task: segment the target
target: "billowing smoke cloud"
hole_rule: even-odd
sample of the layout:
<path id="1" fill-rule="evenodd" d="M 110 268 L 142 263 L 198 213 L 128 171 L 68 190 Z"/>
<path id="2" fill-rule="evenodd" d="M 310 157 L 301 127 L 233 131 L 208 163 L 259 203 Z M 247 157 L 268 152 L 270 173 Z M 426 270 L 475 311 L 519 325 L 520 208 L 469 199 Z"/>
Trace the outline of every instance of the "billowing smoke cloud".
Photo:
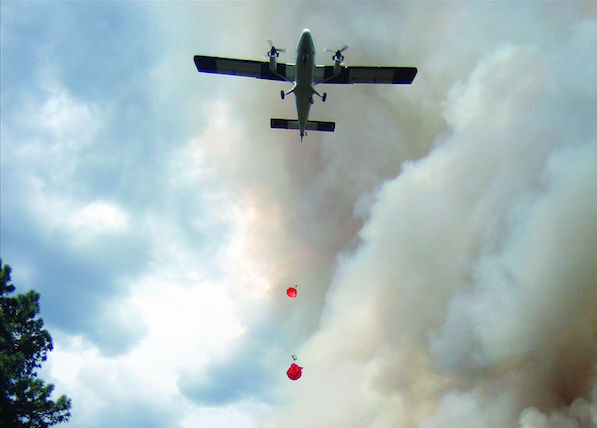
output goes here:
<path id="1" fill-rule="evenodd" d="M 340 22 L 331 22 L 324 5 L 279 12 L 279 21 L 295 14 L 293 35 L 309 25 L 317 43 L 352 44 L 347 63 L 399 63 L 420 67 L 414 86 L 394 88 L 364 87 L 329 88 L 327 105 L 314 105 L 312 118 L 338 121 L 334 136 L 312 134 L 300 145 L 297 135 L 265 129 L 267 118 L 278 111 L 276 92 L 261 84 L 243 86 L 243 98 L 229 101 L 235 117 L 244 117 L 241 123 L 222 122 L 216 112 L 211 127 L 194 142 L 225 178 L 226 186 L 238 195 L 239 205 L 252 210 L 242 255 L 271 287 L 248 329 L 254 334 L 237 356 L 260 361 L 258 370 L 280 370 L 277 390 L 284 399 L 269 420 L 273 426 L 418 426 L 428 427 L 561 426 L 567 423 L 588 427 L 597 424 L 597 319 L 594 309 L 597 305 L 597 108 L 597 64 L 587 51 L 597 44 L 597 25 L 594 8 L 561 6 L 512 8 L 505 5 L 386 5 L 359 6 L 333 14 Z M 297 352 L 305 371 L 301 381 L 289 384 L 283 377 L 286 352 Z M 183 381 L 183 389 L 196 398 L 207 395 L 221 366 L 211 368 L 212 378 Z M 278 296 L 289 281 L 299 282 L 299 298 L 293 307 Z M 377 16 L 375 26 L 349 25 L 371 15 Z M 255 37 L 271 38 L 272 25 L 254 33 Z"/>

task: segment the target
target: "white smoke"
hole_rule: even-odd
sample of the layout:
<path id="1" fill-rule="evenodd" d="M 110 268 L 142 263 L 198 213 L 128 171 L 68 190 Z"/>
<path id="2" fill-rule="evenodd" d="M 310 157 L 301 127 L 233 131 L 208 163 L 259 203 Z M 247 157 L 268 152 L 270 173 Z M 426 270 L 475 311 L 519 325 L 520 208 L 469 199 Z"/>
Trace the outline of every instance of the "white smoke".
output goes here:
<path id="1" fill-rule="evenodd" d="M 338 122 L 333 136 L 310 134 L 301 145 L 296 134 L 264 129 L 272 112 L 294 106 L 281 107 L 269 85 L 243 85 L 244 98 L 231 100 L 232 116 L 242 121 L 211 127 L 197 145 L 251 214 L 248 218 L 246 242 L 238 259 L 251 259 L 271 286 L 269 313 L 261 318 L 278 326 L 278 346 L 264 342 L 260 352 L 294 343 L 305 373 L 298 383 L 281 379 L 276 391 L 288 400 L 266 421 L 272 426 L 366 426 L 479 427 L 592 426 L 597 424 L 596 396 L 597 384 L 597 192 L 597 62 L 588 52 L 597 45 L 597 22 L 594 8 L 589 5 L 514 8 L 497 4 L 411 5 L 381 4 L 350 8 L 333 14 L 322 4 L 279 8 L 257 6 L 254 16 L 294 17 L 284 34 L 310 26 L 318 49 L 351 43 L 349 64 L 393 62 L 420 67 L 413 86 L 396 88 L 364 87 L 328 88 L 328 103 L 312 107 L 311 118 Z M 277 296 L 289 281 L 300 283 L 298 305 L 283 305 Z M 254 39 L 273 37 L 274 23 L 255 30 Z M 369 19 L 374 26 L 351 25 Z"/>
<path id="2" fill-rule="evenodd" d="M 344 146 L 323 162 L 323 170 L 336 172 L 318 182 L 319 189 L 326 185 L 334 189 L 334 203 L 351 201 L 358 217 L 369 219 L 359 233 L 359 248 L 345 247 L 326 297 L 321 326 L 300 351 L 305 371 L 300 383 L 287 390 L 290 403 L 271 424 L 290 426 L 419 426 L 427 427 L 590 426 L 597 424 L 595 394 L 597 307 L 597 127 L 596 63 L 584 55 L 584 48 L 597 42 L 597 25 L 593 19 L 572 24 L 561 46 L 551 47 L 541 43 L 505 43 L 480 57 L 470 74 L 451 86 L 443 104 L 443 116 L 448 129 L 435 139 L 433 149 L 422 160 L 403 163 L 400 175 L 387 181 L 374 198 L 371 191 L 384 175 L 356 167 L 341 175 L 334 165 L 350 157 L 351 150 L 368 145 L 368 138 L 342 140 Z M 355 240 L 326 219 L 311 214 L 303 220 L 328 227 L 327 234 L 344 236 L 344 245 Z M 413 129 L 409 135 L 386 140 L 388 150 L 418 136 Z M 324 195 L 310 191 L 311 199 L 302 203 L 323 204 Z M 359 182 L 362 186 L 344 186 L 340 175 Z M 398 163 L 405 153 L 393 152 L 389 158 Z M 358 155 L 366 163 L 371 157 Z"/>

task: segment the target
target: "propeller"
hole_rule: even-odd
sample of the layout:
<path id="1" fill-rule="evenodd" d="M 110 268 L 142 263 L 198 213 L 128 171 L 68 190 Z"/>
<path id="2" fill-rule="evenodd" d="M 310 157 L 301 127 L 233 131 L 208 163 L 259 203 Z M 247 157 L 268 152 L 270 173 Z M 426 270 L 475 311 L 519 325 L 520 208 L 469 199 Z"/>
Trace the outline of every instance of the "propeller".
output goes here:
<path id="1" fill-rule="evenodd" d="M 271 48 L 266 54 L 267 57 L 271 57 L 273 56 L 278 57 L 280 52 L 286 52 L 286 49 L 278 49 L 273 45 L 273 41 L 272 40 L 268 40 L 268 42 Z"/>
<path id="2" fill-rule="evenodd" d="M 344 55 L 343 57 L 342 52 L 343 52 L 349 48 L 349 46 L 345 44 L 342 48 L 335 51 L 327 48 L 324 49 L 325 52 L 334 53 L 334 57 L 333 55 L 332 60 L 333 61 L 339 60 L 341 63 L 344 59 Z"/>

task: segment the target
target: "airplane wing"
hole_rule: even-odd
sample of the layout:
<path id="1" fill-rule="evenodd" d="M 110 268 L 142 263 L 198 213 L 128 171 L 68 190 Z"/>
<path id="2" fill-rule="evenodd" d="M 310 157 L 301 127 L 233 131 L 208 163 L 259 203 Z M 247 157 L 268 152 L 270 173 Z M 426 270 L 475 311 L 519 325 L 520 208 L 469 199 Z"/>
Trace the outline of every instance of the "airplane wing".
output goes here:
<path id="1" fill-rule="evenodd" d="M 295 64 L 276 63 L 276 73 L 271 71 L 269 62 L 262 61 L 246 60 L 208 56 L 195 55 L 194 60 L 196 67 L 199 72 L 222 74 L 252 77 L 262 79 L 285 81 L 294 81 L 295 75 Z"/>
<path id="2" fill-rule="evenodd" d="M 335 75 L 333 66 L 316 66 L 315 75 L 315 79 L 316 83 L 327 84 L 351 84 L 358 83 L 381 84 L 411 84 L 417 73 L 417 68 L 413 67 L 381 67 L 359 66 L 342 66 L 339 73 Z"/>

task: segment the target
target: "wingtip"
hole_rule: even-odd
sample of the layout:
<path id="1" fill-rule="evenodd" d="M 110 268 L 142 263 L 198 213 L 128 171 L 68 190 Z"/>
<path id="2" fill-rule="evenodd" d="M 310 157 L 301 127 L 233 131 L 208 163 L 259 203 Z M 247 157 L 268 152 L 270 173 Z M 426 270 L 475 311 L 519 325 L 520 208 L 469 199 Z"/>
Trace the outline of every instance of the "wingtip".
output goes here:
<path id="1" fill-rule="evenodd" d="M 197 55 L 194 55 L 194 62 L 198 71 L 201 72 L 205 72 L 212 73 L 217 72 L 217 58 Z"/>

